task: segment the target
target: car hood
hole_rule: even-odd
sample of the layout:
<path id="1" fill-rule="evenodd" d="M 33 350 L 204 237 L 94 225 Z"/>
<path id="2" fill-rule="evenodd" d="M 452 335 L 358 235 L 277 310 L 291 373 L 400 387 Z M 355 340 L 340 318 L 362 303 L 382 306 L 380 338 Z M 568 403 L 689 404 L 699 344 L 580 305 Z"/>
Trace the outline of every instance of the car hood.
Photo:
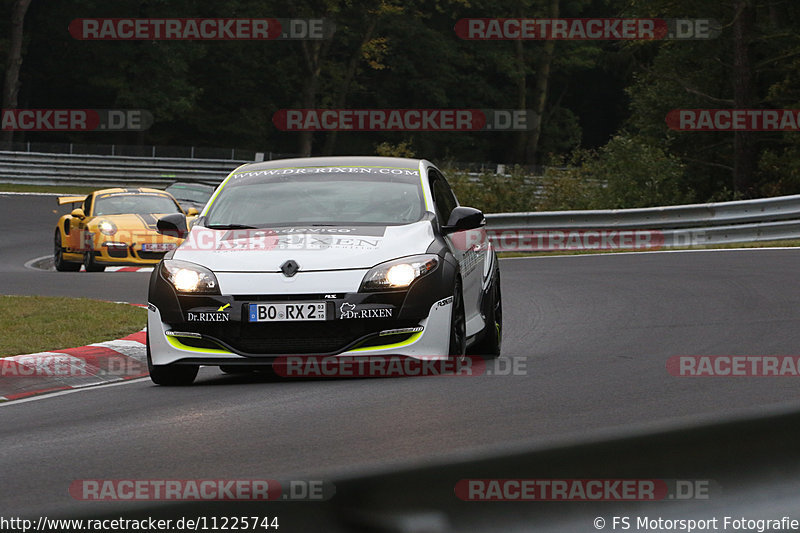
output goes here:
<path id="1" fill-rule="evenodd" d="M 395 258 L 424 253 L 433 241 L 434 235 L 430 221 L 425 220 L 411 224 L 399 226 L 353 226 L 283 227 L 253 230 L 215 230 L 202 227 L 194 227 L 185 241 L 175 252 L 173 258 L 199 264 L 217 272 L 280 272 L 280 268 L 287 260 L 294 260 L 299 266 L 300 271 L 313 271 L 369 268 L 375 265 Z"/>
<path id="2" fill-rule="evenodd" d="M 148 230 L 154 232 L 156 231 L 156 224 L 159 218 L 167 215 L 163 214 L 121 214 L 119 215 L 97 215 L 92 218 L 90 225 L 96 225 L 105 220 L 112 222 L 119 230 Z"/>

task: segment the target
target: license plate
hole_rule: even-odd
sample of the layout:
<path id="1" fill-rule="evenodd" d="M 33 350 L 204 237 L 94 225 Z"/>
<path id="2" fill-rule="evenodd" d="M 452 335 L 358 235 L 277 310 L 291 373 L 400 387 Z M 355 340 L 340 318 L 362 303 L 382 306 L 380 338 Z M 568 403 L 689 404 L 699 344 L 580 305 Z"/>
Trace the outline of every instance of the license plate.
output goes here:
<path id="1" fill-rule="evenodd" d="M 146 243 L 142 245 L 141 250 L 147 252 L 167 252 L 172 250 L 176 248 L 176 244 L 172 243 Z"/>
<path id="2" fill-rule="evenodd" d="M 286 303 L 267 303 L 249 304 L 248 318 L 248 322 L 300 321 L 322 321 L 326 320 L 326 302 L 288 302 Z"/>

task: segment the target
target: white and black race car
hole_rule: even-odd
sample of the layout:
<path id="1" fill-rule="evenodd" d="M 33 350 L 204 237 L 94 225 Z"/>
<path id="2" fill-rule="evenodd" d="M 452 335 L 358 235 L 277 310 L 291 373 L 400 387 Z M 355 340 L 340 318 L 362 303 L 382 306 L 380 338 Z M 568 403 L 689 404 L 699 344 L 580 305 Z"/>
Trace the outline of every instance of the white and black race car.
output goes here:
<path id="1" fill-rule="evenodd" d="M 201 365 L 219 366 L 225 371 L 271 364 L 279 357 L 290 355 L 341 356 L 392 356 L 441 360 L 471 354 L 495 357 L 501 352 L 502 311 L 498 260 L 484 229 L 485 218 L 479 210 L 459 205 L 442 172 L 427 160 L 376 157 L 329 157 L 282 160 L 247 164 L 235 169 L 220 185 L 189 232 L 184 216 L 168 215 L 157 222 L 160 233 L 187 238 L 156 267 L 149 282 L 147 352 L 151 380 L 160 385 L 191 384 Z"/>

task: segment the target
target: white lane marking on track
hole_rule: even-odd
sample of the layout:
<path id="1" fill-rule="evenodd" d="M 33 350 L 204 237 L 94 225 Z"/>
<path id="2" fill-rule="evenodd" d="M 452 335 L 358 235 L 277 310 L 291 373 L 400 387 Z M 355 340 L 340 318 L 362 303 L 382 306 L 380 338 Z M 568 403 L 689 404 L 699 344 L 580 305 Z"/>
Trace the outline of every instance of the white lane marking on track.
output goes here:
<path id="1" fill-rule="evenodd" d="M 51 393 L 47 393 L 27 398 L 23 398 L 18 400 L 11 400 L 4 402 L 0 402 L 0 408 L 16 405 L 29 402 L 47 399 L 65 395 L 68 394 L 90 390 L 117 386 L 149 380 L 149 377 L 143 377 L 134 379 L 94 385 L 85 385 L 70 389 Z"/>
<path id="2" fill-rule="evenodd" d="M 800 247 L 757 247 L 753 248 L 731 248 L 709 249 L 668 250 L 639 251 L 629 252 L 588 253 L 582 254 L 562 254 L 515 257 L 502 257 L 498 259 L 503 260 L 536 259 L 549 258 L 578 257 L 605 256 L 636 255 L 643 255 L 669 253 L 679 253 L 692 252 L 696 253 L 705 252 L 721 252 L 744 251 L 773 250 L 791 250 L 800 251 Z"/>
<path id="3" fill-rule="evenodd" d="M 52 254 L 35 258 L 34 258 L 24 263 L 24 267 L 33 270 L 39 271 L 43 271 L 43 269 L 37 268 L 32 266 L 34 263 L 48 259 L 53 257 Z"/>
<path id="4" fill-rule="evenodd" d="M 105 272 L 117 272 L 121 271 L 126 272 L 142 272 L 147 273 L 153 271 L 154 267 L 150 266 L 146 267 L 124 266 L 111 266 L 106 268 Z M 24 263 L 24 267 L 31 270 L 40 271 L 55 271 L 54 267 L 46 270 L 34 267 L 33 264 L 44 260 L 52 258 L 52 254 L 31 259 Z M 84 268 L 82 265 L 79 272 L 85 272 Z M 129 270 L 133 267 L 136 270 Z M 122 270 L 127 268 L 128 270 Z"/>

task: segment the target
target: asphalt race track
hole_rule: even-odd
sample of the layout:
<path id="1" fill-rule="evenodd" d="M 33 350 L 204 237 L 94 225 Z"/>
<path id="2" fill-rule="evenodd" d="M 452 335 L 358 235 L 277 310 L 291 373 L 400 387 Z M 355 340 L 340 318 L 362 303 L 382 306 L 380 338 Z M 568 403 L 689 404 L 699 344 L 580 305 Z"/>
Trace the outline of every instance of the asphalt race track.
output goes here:
<path id="1" fill-rule="evenodd" d="M 502 450 L 550 446 L 634 430 L 723 419 L 748 410 L 799 404 L 798 382 L 791 378 L 681 378 L 668 375 L 664 364 L 673 355 L 796 355 L 800 341 L 800 285 L 797 281 L 800 250 L 758 250 L 750 251 L 626 254 L 502 260 L 501 268 L 504 303 L 504 361 L 522 361 L 525 375 L 383 379 L 287 380 L 222 375 L 218 370 L 204 368 L 192 388 L 162 388 L 143 380 L 0 406 L 0 515 L 93 514 L 112 512 L 113 504 L 75 501 L 66 492 L 71 482 L 82 479 L 207 479 L 212 478 L 327 479 L 497 453 Z M 54 197 L 0 195 L 0 293 L 78 296 L 145 303 L 147 273 L 64 273 L 36 271 L 23 266 L 28 260 L 51 253 L 53 228 L 58 216 Z"/>
<path id="2" fill-rule="evenodd" d="M 114 301 L 127 301 L 133 303 L 146 303 L 148 273 L 114 273 L 112 278 L 105 273 L 62 273 L 41 271 L 24 267 L 29 260 L 45 256 L 52 256 L 55 226 L 59 218 L 71 210 L 71 205 L 57 206 L 56 195 L 14 195 L 0 192 L 0 208 L 2 215 L 0 227 L 0 294 L 31 294 L 51 296 L 78 296 Z"/>

